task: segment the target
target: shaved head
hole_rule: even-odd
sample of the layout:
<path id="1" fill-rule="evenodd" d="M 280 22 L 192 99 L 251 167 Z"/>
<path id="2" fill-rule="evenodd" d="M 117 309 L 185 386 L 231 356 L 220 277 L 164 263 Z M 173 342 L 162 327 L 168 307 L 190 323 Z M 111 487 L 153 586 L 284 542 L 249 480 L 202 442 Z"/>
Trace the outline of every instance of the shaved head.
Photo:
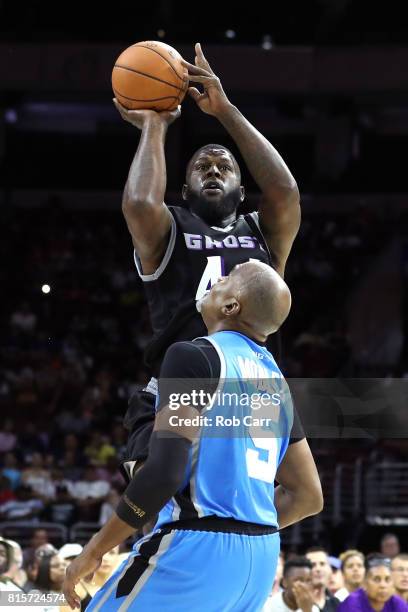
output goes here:
<path id="1" fill-rule="evenodd" d="M 262 341 L 266 340 L 267 336 L 277 331 L 289 314 L 291 303 L 291 297 L 289 289 L 285 282 L 274 269 L 267 265 L 258 261 L 253 261 L 237 265 L 231 272 L 229 276 L 221 279 L 212 287 L 210 292 L 197 304 L 210 333 L 223 329 L 228 329 L 238 331 Z"/>
<path id="2" fill-rule="evenodd" d="M 240 314 L 241 318 L 265 335 L 269 335 L 277 331 L 289 314 L 291 303 L 291 297 L 290 292 L 285 282 L 273 268 L 260 262 L 248 262 L 237 267 L 237 273 L 239 277 L 240 287 L 238 296 L 242 309 Z"/>

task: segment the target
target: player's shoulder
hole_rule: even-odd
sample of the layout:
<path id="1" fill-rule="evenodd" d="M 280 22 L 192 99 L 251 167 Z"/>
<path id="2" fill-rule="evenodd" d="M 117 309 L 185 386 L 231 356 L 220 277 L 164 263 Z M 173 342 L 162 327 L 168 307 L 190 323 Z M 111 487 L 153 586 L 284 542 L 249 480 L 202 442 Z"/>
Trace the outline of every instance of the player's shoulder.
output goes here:
<path id="1" fill-rule="evenodd" d="M 178 355 L 185 355 L 190 354 L 195 351 L 195 348 L 192 341 L 179 341 L 170 345 L 167 349 L 165 355 L 166 358 L 171 358 Z"/>
<path id="2" fill-rule="evenodd" d="M 193 341 L 182 341 L 172 344 L 166 351 L 162 364 L 160 376 L 163 378 L 170 378 L 177 377 L 186 378 L 202 377 L 204 378 L 213 376 L 219 369 L 218 364 L 219 358 L 216 352 L 210 343 L 205 344 L 204 339 Z"/>
<path id="3" fill-rule="evenodd" d="M 204 337 L 198 338 L 192 341 L 179 341 L 174 343 L 167 348 L 165 355 L 166 358 L 173 358 L 177 356 L 187 356 L 199 353 L 203 350 L 207 351 L 208 350 L 213 352 L 214 348 L 210 342 Z"/>

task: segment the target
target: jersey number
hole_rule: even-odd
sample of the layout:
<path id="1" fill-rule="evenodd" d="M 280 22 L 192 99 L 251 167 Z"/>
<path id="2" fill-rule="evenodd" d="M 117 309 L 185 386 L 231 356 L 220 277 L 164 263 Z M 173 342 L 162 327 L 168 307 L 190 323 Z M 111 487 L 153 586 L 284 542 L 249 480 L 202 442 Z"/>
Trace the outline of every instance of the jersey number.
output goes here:
<path id="1" fill-rule="evenodd" d="M 207 264 L 205 268 L 202 276 L 197 290 L 195 299 L 198 300 L 202 298 L 206 292 L 210 290 L 213 285 L 217 282 L 220 277 L 224 276 L 225 272 L 224 265 L 224 259 L 220 256 L 208 256 L 207 259 Z M 249 261 L 259 261 L 256 259 L 250 258 Z"/>
<path id="2" fill-rule="evenodd" d="M 274 482 L 277 468 L 277 459 L 278 447 L 276 437 L 260 438 L 256 438 L 251 436 L 251 438 L 256 448 L 257 449 L 252 449 L 248 448 L 246 452 L 246 457 L 247 469 L 249 477 L 272 484 Z M 261 458 L 263 454 L 267 456 L 265 458 Z"/>
<path id="3" fill-rule="evenodd" d="M 205 268 L 198 287 L 195 299 L 198 300 L 202 298 L 205 294 L 218 280 L 223 274 L 223 265 L 224 263 L 221 256 L 211 256 L 207 258 L 207 264 Z"/>

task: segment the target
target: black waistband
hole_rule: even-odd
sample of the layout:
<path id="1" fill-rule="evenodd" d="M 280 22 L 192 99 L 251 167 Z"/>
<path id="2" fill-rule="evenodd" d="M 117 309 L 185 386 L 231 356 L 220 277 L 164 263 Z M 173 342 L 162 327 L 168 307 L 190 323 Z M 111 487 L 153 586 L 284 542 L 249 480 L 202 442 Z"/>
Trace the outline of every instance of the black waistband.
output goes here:
<path id="1" fill-rule="evenodd" d="M 231 533 L 247 535 L 267 535 L 277 533 L 278 529 L 272 526 L 264 525 L 215 516 L 208 516 L 201 518 L 185 519 L 164 524 L 160 529 L 163 531 L 170 531 L 175 529 L 180 530 L 192 530 L 216 532 Z"/>

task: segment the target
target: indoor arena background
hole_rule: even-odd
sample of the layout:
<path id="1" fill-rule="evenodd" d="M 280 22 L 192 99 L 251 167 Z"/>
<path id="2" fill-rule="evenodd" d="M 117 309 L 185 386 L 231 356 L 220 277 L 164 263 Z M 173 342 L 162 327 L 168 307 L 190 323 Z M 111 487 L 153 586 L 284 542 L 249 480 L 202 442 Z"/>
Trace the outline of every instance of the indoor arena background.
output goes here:
<path id="1" fill-rule="evenodd" d="M 236 7 L 217 3 L 189 4 L 167 0 L 154 3 L 71 3 L 63 7 L 47 1 L 21 4 L 6 0 L 0 1 L 0 204 L 1 224 L 0 257 L 1 318 L 0 329 L 0 533 L 31 549 L 33 528 L 45 527 L 42 537 L 58 548 L 65 542 L 84 543 L 108 516 L 124 485 L 117 469 L 127 437 L 121 423 L 132 389 L 150 378 L 141 356 L 151 333 L 144 295 L 133 262 L 131 241 L 121 211 L 121 194 L 140 133 L 122 120 L 112 103 L 110 76 L 114 60 L 124 48 L 137 41 L 162 39 L 192 62 L 194 42 L 199 42 L 231 101 L 279 150 L 297 181 L 301 194 L 302 224 L 287 266 L 287 281 L 293 294 L 293 308 L 273 349 L 288 379 L 380 379 L 403 394 L 408 375 L 407 315 L 408 267 L 407 215 L 408 65 L 407 26 L 393 0 L 386 7 L 353 0 L 269 3 L 270 17 L 266 17 L 264 3 L 252 3 L 242 12 Z M 391 531 L 404 541 L 408 521 L 407 428 L 403 418 L 395 429 L 392 415 L 384 426 L 367 422 L 360 434 L 314 433 L 309 439 L 322 479 L 325 507 L 321 514 L 281 533 L 284 553 L 301 552 L 311 545 L 323 545 L 336 557 L 346 548 L 358 548 L 366 553 L 379 550 L 382 534 Z M 180 119 L 169 129 L 167 141 L 168 203 L 179 204 L 186 163 L 196 148 L 210 141 L 225 144 L 238 156 L 248 194 L 244 210 L 256 208 L 257 192 L 235 147 L 219 123 L 186 98 Z M 18 516 L 3 505 L 12 500 L 21 502 Z M 86 499 L 87 487 L 95 492 L 93 500 Z"/>

